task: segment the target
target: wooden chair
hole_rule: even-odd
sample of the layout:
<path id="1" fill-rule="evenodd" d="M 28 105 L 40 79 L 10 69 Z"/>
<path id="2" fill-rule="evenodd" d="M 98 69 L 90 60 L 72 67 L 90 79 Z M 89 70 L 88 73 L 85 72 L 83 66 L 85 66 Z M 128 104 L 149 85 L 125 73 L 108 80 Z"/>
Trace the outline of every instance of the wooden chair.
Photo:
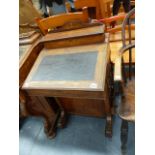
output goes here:
<path id="1" fill-rule="evenodd" d="M 118 51 L 122 46 L 122 23 L 125 18 L 127 14 L 123 13 L 121 14 L 107 18 L 101 19 L 97 21 L 102 22 L 105 24 L 105 31 L 108 33 L 110 33 L 110 40 L 111 56 L 111 60 L 114 64 L 115 59 L 118 55 Z M 131 39 L 134 40 L 135 38 L 135 26 L 134 22 L 130 24 L 131 34 Z M 125 63 L 129 63 L 129 52 L 127 52 L 123 54 L 124 60 Z M 129 40 L 129 35 L 128 26 L 125 27 L 126 40 Z M 133 50 L 132 59 L 132 63 L 136 62 L 135 61 L 134 52 L 134 48 Z M 131 16 L 132 20 L 134 20 L 134 15 Z M 112 24 L 114 22 L 116 23 L 114 27 Z"/>
<path id="2" fill-rule="evenodd" d="M 128 130 L 128 123 L 129 121 L 134 122 L 135 120 L 135 82 L 134 78 L 135 70 L 135 66 L 133 66 L 132 62 L 132 58 L 131 56 L 132 50 L 135 46 L 135 44 L 132 40 L 130 35 L 129 42 L 127 45 L 126 40 L 125 29 L 127 25 L 131 36 L 131 31 L 130 18 L 135 13 L 135 9 L 132 9 L 127 15 L 124 20 L 123 22 L 122 29 L 122 35 L 123 45 L 119 52 L 119 56 L 117 57 L 115 61 L 114 72 L 114 79 L 115 83 L 117 86 L 115 89 L 115 94 L 120 93 L 121 95 L 121 101 L 119 105 L 118 106 L 118 114 L 122 120 L 121 131 L 121 141 L 122 145 L 121 146 L 123 153 L 126 151 L 127 138 Z M 126 69 L 124 64 L 122 56 L 122 54 L 129 50 L 130 54 L 129 55 L 129 67 L 128 65 L 129 70 Z"/>
<path id="3" fill-rule="evenodd" d="M 49 16 L 51 17 L 40 19 L 42 18 L 37 18 L 36 21 L 40 29 L 44 36 L 45 35 L 49 32 L 49 30 L 57 28 L 62 26 L 66 24 L 66 23 L 78 21 L 84 22 L 88 22 L 89 20 L 88 15 L 88 11 L 86 7 L 84 7 L 82 11 L 82 12 L 71 13 L 61 14 L 53 16 Z"/>

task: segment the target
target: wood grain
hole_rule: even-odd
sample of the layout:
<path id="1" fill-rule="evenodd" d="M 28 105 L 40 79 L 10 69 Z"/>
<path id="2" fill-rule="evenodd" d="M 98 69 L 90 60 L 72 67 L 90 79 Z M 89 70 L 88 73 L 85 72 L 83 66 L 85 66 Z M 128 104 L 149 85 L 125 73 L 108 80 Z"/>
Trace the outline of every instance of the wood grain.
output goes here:
<path id="1" fill-rule="evenodd" d="M 62 101 L 62 108 L 63 104 L 68 113 L 83 115 L 92 116 L 96 116 L 101 117 L 105 116 L 107 119 L 106 131 L 107 135 L 112 135 L 112 121 L 111 117 L 112 113 L 112 103 L 110 98 L 111 96 L 111 86 L 110 84 L 111 74 L 109 74 L 111 70 L 108 64 L 110 64 L 110 55 L 109 40 L 109 36 L 110 35 L 106 34 L 105 42 L 101 43 L 96 43 L 96 44 L 71 47 L 52 49 L 48 49 L 44 48 L 39 55 L 29 74 L 22 87 L 22 89 L 26 92 L 28 96 L 35 97 L 46 97 L 50 98 L 55 97 L 60 101 L 60 105 Z M 56 81 L 51 80 L 47 81 L 33 81 L 32 78 L 38 69 L 43 58 L 56 55 L 67 55 L 76 53 L 81 53 L 94 52 L 95 51 L 98 53 L 97 60 L 95 65 L 95 69 L 93 81 L 82 80 L 76 81 L 66 81 L 64 80 L 60 81 Z"/>

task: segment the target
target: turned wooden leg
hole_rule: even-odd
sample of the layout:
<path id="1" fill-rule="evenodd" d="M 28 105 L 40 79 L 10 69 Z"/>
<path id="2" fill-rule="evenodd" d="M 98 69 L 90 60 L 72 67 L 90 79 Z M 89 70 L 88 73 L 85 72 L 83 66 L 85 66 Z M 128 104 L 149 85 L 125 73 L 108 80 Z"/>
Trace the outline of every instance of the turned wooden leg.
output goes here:
<path id="1" fill-rule="evenodd" d="M 112 136 L 112 116 L 107 116 L 106 119 L 106 123 L 105 132 L 105 136 L 111 138 Z"/>
<path id="2" fill-rule="evenodd" d="M 121 147 L 122 155 L 126 155 L 127 151 L 127 146 L 128 132 L 128 122 L 124 120 L 122 120 L 121 129 L 121 136 L 120 134 L 121 141 Z"/>

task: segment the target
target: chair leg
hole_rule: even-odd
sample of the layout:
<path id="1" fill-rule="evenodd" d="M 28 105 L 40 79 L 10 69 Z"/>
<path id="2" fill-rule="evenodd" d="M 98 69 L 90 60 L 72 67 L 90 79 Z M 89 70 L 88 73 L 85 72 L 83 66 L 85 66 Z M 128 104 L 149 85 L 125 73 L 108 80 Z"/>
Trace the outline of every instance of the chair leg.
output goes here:
<path id="1" fill-rule="evenodd" d="M 127 153 L 127 147 L 128 133 L 128 121 L 124 120 L 122 120 L 121 129 L 121 138 L 120 136 L 121 140 L 121 147 L 122 155 L 126 155 Z"/>

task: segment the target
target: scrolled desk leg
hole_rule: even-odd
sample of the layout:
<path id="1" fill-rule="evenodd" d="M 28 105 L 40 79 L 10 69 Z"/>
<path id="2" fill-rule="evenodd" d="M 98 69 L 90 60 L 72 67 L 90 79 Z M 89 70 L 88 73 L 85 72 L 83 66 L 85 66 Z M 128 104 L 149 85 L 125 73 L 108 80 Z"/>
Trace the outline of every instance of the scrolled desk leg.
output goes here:
<path id="1" fill-rule="evenodd" d="M 112 136 L 112 115 L 111 117 L 110 115 L 106 117 L 106 121 L 105 132 L 105 136 L 109 138 L 113 137 Z"/>

